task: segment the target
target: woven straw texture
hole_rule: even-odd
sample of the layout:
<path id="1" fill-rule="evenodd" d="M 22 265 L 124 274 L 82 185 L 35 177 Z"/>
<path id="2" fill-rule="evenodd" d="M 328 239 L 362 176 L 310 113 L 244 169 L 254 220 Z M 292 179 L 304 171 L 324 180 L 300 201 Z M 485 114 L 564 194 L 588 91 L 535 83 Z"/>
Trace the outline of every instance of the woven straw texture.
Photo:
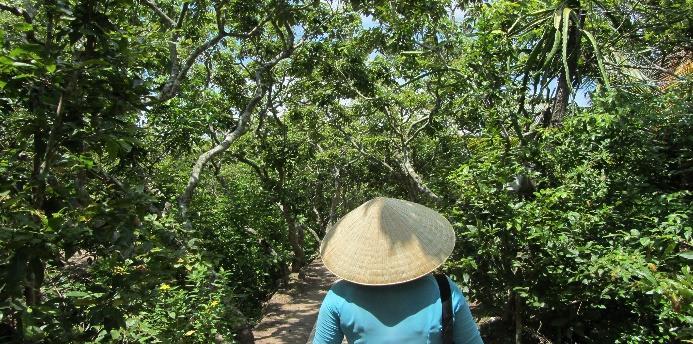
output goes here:
<path id="1" fill-rule="evenodd" d="M 386 285 L 402 283 L 416 279 L 436 269 L 450 256 L 455 244 L 455 235 L 451 225 L 441 214 L 420 204 L 396 199 L 379 197 L 366 202 L 340 219 L 326 235 L 322 242 L 320 251 L 324 265 L 334 274 L 345 280 L 364 285 Z"/>

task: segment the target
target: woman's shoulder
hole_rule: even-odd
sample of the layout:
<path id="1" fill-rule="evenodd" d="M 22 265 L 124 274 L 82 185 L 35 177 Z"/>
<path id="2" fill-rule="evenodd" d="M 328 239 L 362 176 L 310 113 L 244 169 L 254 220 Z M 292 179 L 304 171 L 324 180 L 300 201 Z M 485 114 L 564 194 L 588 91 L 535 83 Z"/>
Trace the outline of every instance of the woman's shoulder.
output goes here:
<path id="1" fill-rule="evenodd" d="M 446 276 L 450 286 L 452 302 L 454 311 L 457 311 L 461 307 L 467 306 L 467 301 L 465 296 L 458 285 L 450 276 Z"/>
<path id="2" fill-rule="evenodd" d="M 340 279 L 333 283 L 328 291 L 328 295 L 326 296 L 333 298 L 344 298 L 345 295 L 352 286 L 352 284 L 347 281 Z"/>
<path id="3" fill-rule="evenodd" d="M 341 280 L 336 280 L 332 285 L 328 291 L 323 301 L 323 307 L 333 309 L 331 310 L 338 311 L 345 302 L 345 296 L 347 292 L 348 282 Z"/>
<path id="4" fill-rule="evenodd" d="M 346 281 L 342 279 L 338 279 L 331 285 L 330 290 L 340 290 L 345 288 L 349 283 Z"/>

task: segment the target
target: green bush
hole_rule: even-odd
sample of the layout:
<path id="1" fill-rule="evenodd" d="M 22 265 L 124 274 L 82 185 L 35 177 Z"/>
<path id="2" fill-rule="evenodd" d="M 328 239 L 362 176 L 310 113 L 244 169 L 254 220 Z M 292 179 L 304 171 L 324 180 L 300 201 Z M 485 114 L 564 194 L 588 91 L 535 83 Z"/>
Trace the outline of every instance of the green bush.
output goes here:
<path id="1" fill-rule="evenodd" d="M 234 305 L 233 294 L 229 287 L 229 274 L 223 270 L 215 271 L 208 265 L 201 262 L 197 262 L 186 266 L 187 274 L 184 282 L 179 284 L 175 282 L 162 282 L 155 291 L 149 306 L 142 309 L 140 313 L 126 320 L 128 326 L 120 334 L 123 341 L 128 342 L 151 343 L 155 342 L 164 343 L 209 343 L 221 338 L 231 342 L 233 338 L 233 332 L 243 321 Z"/>
<path id="2" fill-rule="evenodd" d="M 509 294 L 518 296 L 526 308 L 518 314 L 528 326 L 544 326 L 542 332 L 554 338 L 577 338 L 590 342 L 652 342 L 665 343 L 692 338 L 691 327 L 693 323 L 690 265 L 692 240 L 693 196 L 679 174 L 683 173 L 678 154 L 691 154 L 681 143 L 689 141 L 693 122 L 675 108 L 662 108 L 658 105 L 672 96 L 666 96 L 625 105 L 616 97 L 602 101 L 600 106 L 574 115 L 565 122 L 563 127 L 543 130 L 536 146 L 520 148 L 508 155 L 493 136 L 472 137 L 467 142 L 472 157 L 449 178 L 456 186 L 460 198 L 451 211 L 460 239 L 459 259 L 449 264 L 453 272 L 471 276 L 470 291 L 474 297 L 500 311 L 507 308 Z M 530 195 L 520 195 L 508 190 L 513 178 L 520 175 L 530 177 L 537 189 Z"/>

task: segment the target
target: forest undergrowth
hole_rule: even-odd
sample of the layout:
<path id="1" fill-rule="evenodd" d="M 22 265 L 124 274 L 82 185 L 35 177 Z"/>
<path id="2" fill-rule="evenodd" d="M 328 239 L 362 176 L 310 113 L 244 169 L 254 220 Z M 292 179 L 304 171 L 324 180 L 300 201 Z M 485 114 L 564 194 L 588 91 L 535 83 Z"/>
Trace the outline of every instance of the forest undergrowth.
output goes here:
<path id="1" fill-rule="evenodd" d="M 437 209 L 451 221 L 458 236 L 455 250 L 443 268 L 479 306 L 487 343 L 504 339 L 514 343 L 693 343 L 693 73 L 692 0 L 530 0 L 456 1 L 112 0 L 1 0 L 0 11 L 0 342 L 17 343 L 171 343 L 252 342 L 248 331 L 260 317 L 261 303 L 315 256 L 321 237 L 342 215 L 372 197 L 385 196 L 411 200 Z"/>

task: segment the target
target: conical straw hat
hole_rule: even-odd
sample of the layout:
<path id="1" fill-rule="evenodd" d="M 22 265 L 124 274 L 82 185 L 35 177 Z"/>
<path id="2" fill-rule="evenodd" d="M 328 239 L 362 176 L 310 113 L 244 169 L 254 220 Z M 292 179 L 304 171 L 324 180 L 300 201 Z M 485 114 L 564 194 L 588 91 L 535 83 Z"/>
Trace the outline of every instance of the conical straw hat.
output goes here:
<path id="1" fill-rule="evenodd" d="M 401 283 L 413 280 L 425 275 L 439 267 L 450 256 L 455 244 L 455 235 L 451 225 L 441 214 L 420 204 L 397 199 L 378 197 L 367 202 L 342 217 L 323 239 L 320 250 L 323 263 L 332 273 L 345 280 L 364 285 L 387 285 Z"/>

